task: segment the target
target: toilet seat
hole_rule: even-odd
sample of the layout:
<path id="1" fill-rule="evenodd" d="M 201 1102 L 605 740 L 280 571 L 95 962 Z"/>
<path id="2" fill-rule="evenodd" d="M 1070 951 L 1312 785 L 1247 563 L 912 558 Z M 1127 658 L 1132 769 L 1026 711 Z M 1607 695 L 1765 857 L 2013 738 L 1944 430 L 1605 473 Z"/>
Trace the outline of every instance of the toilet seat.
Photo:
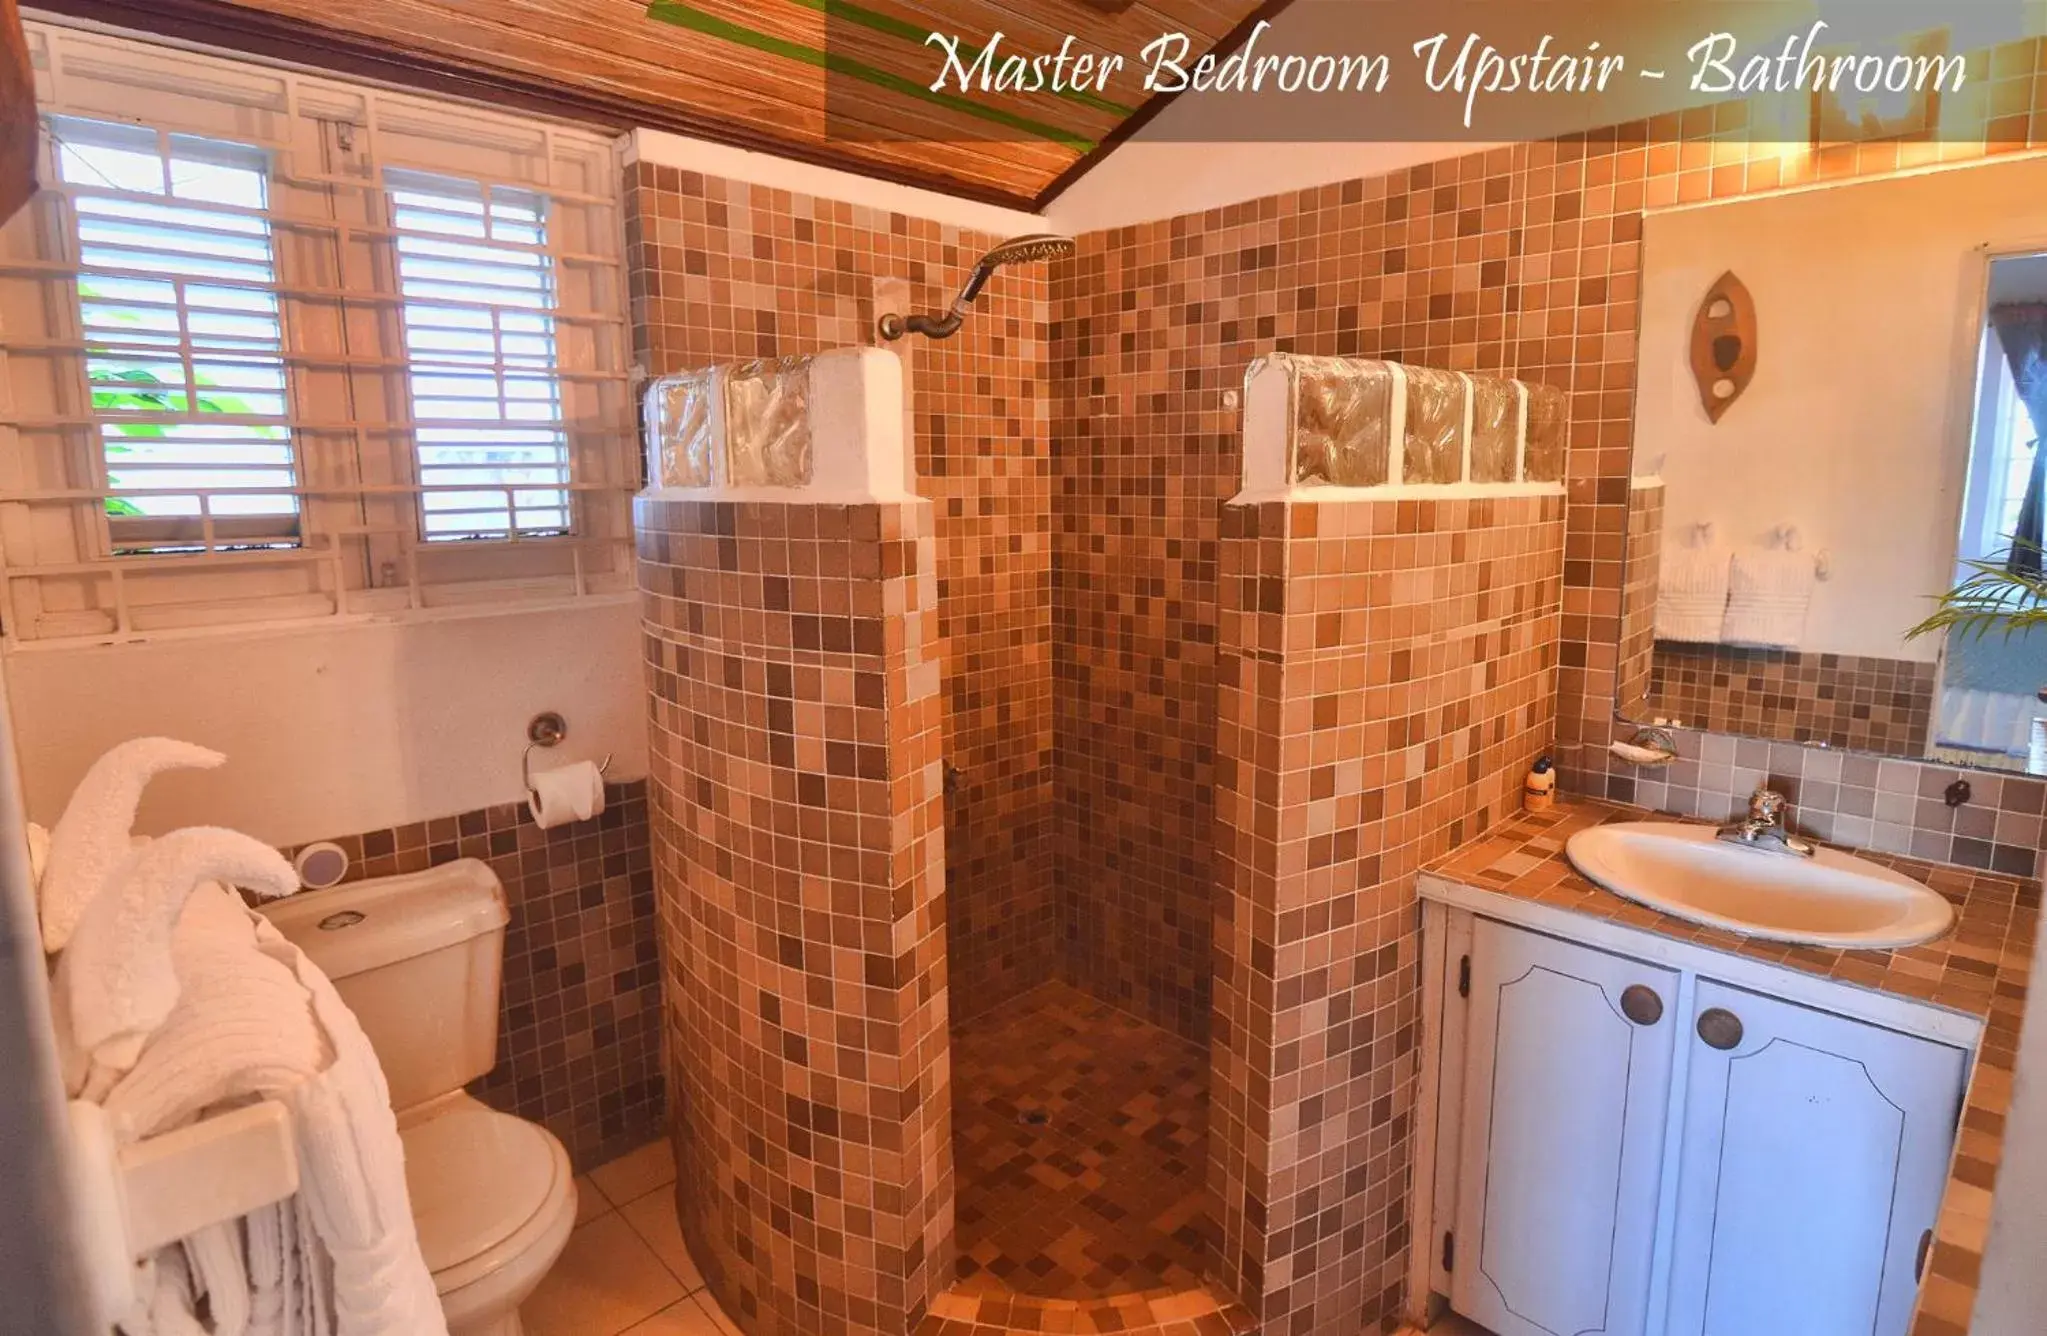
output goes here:
<path id="1" fill-rule="evenodd" d="M 401 1123 L 407 1181 L 421 1249 L 451 1323 L 461 1320 L 456 1310 L 496 1302 L 498 1290 L 530 1290 L 559 1253 L 574 1222 L 576 1197 L 571 1164 L 559 1141 L 536 1124 L 491 1110 L 465 1093 Z"/>

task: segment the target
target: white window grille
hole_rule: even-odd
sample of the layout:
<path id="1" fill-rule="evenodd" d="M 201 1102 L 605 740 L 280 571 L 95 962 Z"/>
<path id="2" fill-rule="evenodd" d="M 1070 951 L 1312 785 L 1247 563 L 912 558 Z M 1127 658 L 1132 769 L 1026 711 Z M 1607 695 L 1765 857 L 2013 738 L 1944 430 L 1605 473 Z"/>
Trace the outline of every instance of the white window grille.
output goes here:
<path id="1" fill-rule="evenodd" d="M 45 127 L 44 190 L 0 235 L 0 612 L 10 644 L 113 638 L 262 622 L 344 618 L 630 594 L 630 495 L 639 477 L 626 351 L 618 161 L 611 139 L 569 127 L 36 22 L 27 26 Z"/>
<path id="2" fill-rule="evenodd" d="M 77 285 L 86 374 L 110 492 L 106 504 L 117 551 L 210 546 L 209 536 L 274 542 L 296 541 L 297 505 L 279 319 L 263 157 L 242 146 L 93 121 L 51 118 L 55 164 L 72 201 L 78 261 Z"/>
<path id="3" fill-rule="evenodd" d="M 544 201 L 532 193 L 413 173 L 387 174 L 392 203 L 416 430 L 417 463 L 424 487 L 422 525 L 430 541 L 563 533 L 569 528 L 569 456 L 559 424 L 561 405 L 555 364 L 554 297 Z"/>

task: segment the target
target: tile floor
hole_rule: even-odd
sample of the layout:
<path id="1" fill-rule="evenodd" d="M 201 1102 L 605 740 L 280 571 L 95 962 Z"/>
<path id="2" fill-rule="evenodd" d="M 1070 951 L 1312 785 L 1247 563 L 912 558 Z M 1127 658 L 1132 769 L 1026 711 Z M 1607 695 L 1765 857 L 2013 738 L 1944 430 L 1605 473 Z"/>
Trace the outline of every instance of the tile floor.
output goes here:
<path id="1" fill-rule="evenodd" d="M 1050 1065 L 1066 1073 L 1066 1082 L 1043 1102 L 1062 1113 L 1046 1126 L 1063 1130 L 1020 1139 L 1017 1153 L 1026 1159 L 1064 1143 L 1077 1161 L 1128 1166 L 1139 1181 L 1171 1182 L 1179 1176 L 1160 1168 L 1200 1145 L 1198 1125 L 1159 1113 L 1160 1107 L 1201 1109 L 1201 1101 L 1189 1101 L 1186 1046 L 1071 989 L 1054 989 L 1034 996 L 1023 1025 L 988 1026 L 966 1044 L 985 1051 L 983 1073 L 1014 1073 Z M 522 1310 L 528 1336 L 739 1336 L 707 1290 L 680 1237 L 673 1206 L 674 1164 L 666 1140 L 652 1143 L 578 1178 L 578 1223 L 564 1254 Z M 1145 1229 L 1077 1189 L 1093 1175 L 1084 1171 L 1066 1185 L 1082 1205 L 1054 1214 L 1090 1237 L 1148 1255 Z M 1490 1336 L 1482 1328 L 1447 1314 L 1424 1333 L 1411 1329 L 1400 1336 Z M 999 1143 L 990 1134 L 1004 1096 L 991 1089 L 975 1117 L 982 1148 Z M 1182 1253 L 1177 1262 L 1154 1256 L 1116 1288 L 1199 1263 Z M 1104 1061 L 1141 1065 L 1150 1076 L 1092 1082 L 1093 1064 Z M 1047 1041 L 1041 1047 L 1009 1050 L 1008 1061 L 995 1061 L 998 1037 L 1013 1043 L 1020 1027 Z M 1075 1274 L 1057 1266 L 1043 1273 L 1027 1269 L 1019 1285 L 1042 1284 L 1048 1275 Z M 1018 1229 L 984 1227 L 979 1238 L 1020 1240 Z M 992 1294 L 1004 1287 L 992 1272 L 981 1271 L 977 1287 Z M 1169 1251 L 1181 1246 L 1153 1233 L 1150 1248 Z M 1121 1116 L 1099 1116 L 1108 1103 L 1116 1103 Z M 1033 1164 L 1062 1159 L 1055 1150 Z"/>
<path id="2" fill-rule="evenodd" d="M 999 1013 L 963 1027 L 954 1037 L 953 1075 L 960 1293 L 1078 1300 L 1135 1291 L 1199 1289 L 1208 1229 L 1205 1193 L 1208 1051 L 1060 982 L 1035 988 Z"/>
<path id="3" fill-rule="evenodd" d="M 520 1311 L 529 1336 L 739 1336 L 712 1298 L 685 1247 L 676 1221 L 673 1192 L 675 1172 L 670 1145 L 664 1140 L 643 1147 L 578 1178 L 578 1220 L 564 1253 Z"/>

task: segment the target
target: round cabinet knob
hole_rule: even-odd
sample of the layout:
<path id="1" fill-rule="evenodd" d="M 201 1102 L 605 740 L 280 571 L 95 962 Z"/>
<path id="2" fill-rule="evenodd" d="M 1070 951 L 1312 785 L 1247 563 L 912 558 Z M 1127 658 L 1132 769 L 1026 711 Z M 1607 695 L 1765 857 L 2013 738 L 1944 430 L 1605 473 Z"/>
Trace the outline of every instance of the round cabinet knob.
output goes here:
<path id="1" fill-rule="evenodd" d="M 1720 1008 L 1711 1008 L 1700 1014 L 1697 1023 L 1697 1031 L 1701 1039 L 1709 1046 L 1717 1050 L 1726 1051 L 1734 1049 L 1741 1043 L 1744 1031 L 1741 1021 L 1734 1013 Z"/>
<path id="2" fill-rule="evenodd" d="M 1637 1025 L 1647 1027 L 1656 1025 L 1664 1013 L 1664 1005 L 1659 995 L 1650 987 L 1638 984 L 1628 987 L 1621 996 L 1621 1010 L 1626 1018 Z"/>

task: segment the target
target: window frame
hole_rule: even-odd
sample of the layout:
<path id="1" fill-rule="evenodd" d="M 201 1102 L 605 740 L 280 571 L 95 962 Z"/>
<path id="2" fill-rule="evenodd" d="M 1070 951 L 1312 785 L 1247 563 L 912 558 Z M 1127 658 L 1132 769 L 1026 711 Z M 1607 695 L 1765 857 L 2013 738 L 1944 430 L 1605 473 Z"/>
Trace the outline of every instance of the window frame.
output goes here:
<path id="1" fill-rule="evenodd" d="M 34 20 L 27 24 L 43 122 L 68 117 L 222 142 L 268 155 L 267 192 L 297 521 L 295 537 L 278 546 L 279 516 L 202 521 L 106 515 L 110 485 L 103 439 L 83 440 L 93 410 L 78 271 L 77 221 L 47 156 L 44 197 L 0 232 L 0 627 L 10 648 L 293 623 L 454 613 L 632 596 L 631 497 L 640 484 L 640 460 L 626 278 L 622 138 L 605 132 L 143 39 Z M 385 178 L 393 170 L 527 195 L 544 205 L 550 335 L 548 364 L 562 451 L 566 525 L 445 541 L 430 534 L 405 315 L 394 188 Z M 487 367 L 503 389 L 511 365 L 502 355 Z M 205 550 L 166 550 L 192 540 Z"/>

